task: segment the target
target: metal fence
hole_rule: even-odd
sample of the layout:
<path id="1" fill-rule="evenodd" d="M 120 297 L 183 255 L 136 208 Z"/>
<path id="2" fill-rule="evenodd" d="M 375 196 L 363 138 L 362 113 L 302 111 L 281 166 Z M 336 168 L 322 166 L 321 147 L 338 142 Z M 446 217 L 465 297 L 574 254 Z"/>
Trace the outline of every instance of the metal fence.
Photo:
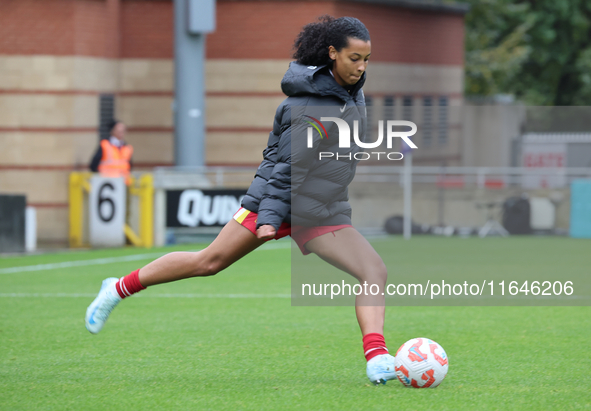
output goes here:
<path id="1" fill-rule="evenodd" d="M 569 231 L 571 208 L 571 184 L 577 179 L 591 179 L 591 168 L 459 167 L 419 167 L 412 167 L 412 218 L 415 223 L 414 231 L 420 231 L 416 226 L 430 227 L 429 232 L 441 233 L 437 228 L 446 228 L 445 233 L 483 233 L 483 228 L 495 225 L 495 230 L 488 230 L 488 234 L 500 233 L 504 230 L 496 223 L 513 224 L 509 231 L 514 230 L 515 222 L 523 223 L 522 233 L 530 232 L 541 234 L 565 234 Z M 404 208 L 404 167 L 359 166 L 354 180 L 349 189 L 350 201 L 353 207 L 353 221 L 361 228 L 383 229 L 388 219 L 394 216 L 402 216 Z M 520 217 L 510 206 L 520 201 L 522 209 Z"/>
<path id="2" fill-rule="evenodd" d="M 533 232 L 549 234 L 568 234 L 571 209 L 571 183 L 579 179 L 591 179 L 591 168 L 463 167 L 427 167 L 417 166 L 412 168 L 412 218 L 415 227 L 428 227 L 430 233 L 482 233 L 484 227 L 506 222 L 507 202 L 522 199 L 530 203 L 528 214 L 521 217 Z M 353 222 L 356 227 L 367 232 L 384 232 L 388 218 L 404 215 L 404 166 L 372 166 L 358 165 L 355 178 L 349 187 L 349 197 L 353 210 Z M 157 168 L 154 172 L 154 184 L 156 191 L 156 203 L 165 201 L 158 193 L 170 189 L 209 188 L 248 188 L 256 171 L 256 167 L 175 167 L 171 168 Z M 490 235 L 500 230 L 489 230 Z"/>

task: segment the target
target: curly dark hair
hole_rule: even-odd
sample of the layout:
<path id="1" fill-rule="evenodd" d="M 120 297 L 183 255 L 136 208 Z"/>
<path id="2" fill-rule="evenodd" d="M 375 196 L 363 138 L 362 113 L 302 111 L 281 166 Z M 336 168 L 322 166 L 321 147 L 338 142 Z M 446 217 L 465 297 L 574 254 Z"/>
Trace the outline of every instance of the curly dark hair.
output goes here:
<path id="1" fill-rule="evenodd" d="M 366 41 L 370 40 L 369 32 L 363 23 L 359 20 L 352 17 L 345 17 L 337 18 L 327 15 L 323 15 L 315 22 L 306 25 L 299 34 L 296 39 L 293 47 L 295 51 L 293 57 L 298 63 L 306 65 L 326 65 L 332 63 L 328 53 L 328 48 L 332 45 L 338 52 L 348 45 L 348 38 L 354 38 Z"/>

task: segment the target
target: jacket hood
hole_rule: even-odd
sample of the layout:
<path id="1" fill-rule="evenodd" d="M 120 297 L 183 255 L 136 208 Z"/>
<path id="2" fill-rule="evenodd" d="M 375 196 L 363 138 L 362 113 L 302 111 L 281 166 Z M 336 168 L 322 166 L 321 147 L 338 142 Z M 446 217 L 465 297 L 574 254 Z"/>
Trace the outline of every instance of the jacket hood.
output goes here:
<path id="1" fill-rule="evenodd" d="M 364 72 L 359 80 L 353 87 L 349 94 L 344 87 L 340 86 L 330 73 L 327 65 L 313 66 L 305 66 L 294 61 L 290 63 L 289 67 L 281 82 L 281 86 L 283 93 L 290 97 L 293 96 L 310 94 L 324 96 L 332 95 L 340 98 L 344 101 L 351 99 L 362 87 L 366 78 L 366 73 Z"/>

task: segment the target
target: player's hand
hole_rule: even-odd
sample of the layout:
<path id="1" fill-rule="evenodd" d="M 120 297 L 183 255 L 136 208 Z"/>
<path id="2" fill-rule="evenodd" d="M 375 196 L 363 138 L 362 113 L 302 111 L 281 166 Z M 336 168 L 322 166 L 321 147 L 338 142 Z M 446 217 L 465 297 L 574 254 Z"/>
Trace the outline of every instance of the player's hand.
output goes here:
<path id="1" fill-rule="evenodd" d="M 257 238 L 262 239 L 271 239 L 276 236 L 276 231 L 274 227 L 270 225 L 261 225 L 257 230 Z"/>

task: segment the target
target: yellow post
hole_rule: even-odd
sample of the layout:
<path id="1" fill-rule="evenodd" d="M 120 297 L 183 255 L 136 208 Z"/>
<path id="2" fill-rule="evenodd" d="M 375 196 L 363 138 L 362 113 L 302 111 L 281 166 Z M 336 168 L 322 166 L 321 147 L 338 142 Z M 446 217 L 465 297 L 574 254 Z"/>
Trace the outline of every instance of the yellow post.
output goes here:
<path id="1" fill-rule="evenodd" d="M 142 241 L 128 224 L 124 224 L 124 233 L 127 238 L 131 243 L 133 245 L 137 247 L 139 247 L 143 246 L 143 245 Z"/>
<path id="2" fill-rule="evenodd" d="M 69 181 L 69 241 L 70 247 L 84 247 L 83 238 L 84 214 L 84 191 L 90 192 L 90 184 L 88 181 L 92 173 L 84 172 L 74 172 L 70 174 Z"/>
<path id="3" fill-rule="evenodd" d="M 140 215 L 140 236 L 143 246 L 149 248 L 153 246 L 153 205 L 154 199 L 153 178 L 152 174 L 145 174 L 140 177 L 139 199 Z"/>
<path id="4" fill-rule="evenodd" d="M 150 174 L 145 174 L 136 179 L 132 177 L 129 187 L 129 195 L 139 196 L 139 234 L 138 236 L 127 223 L 124 228 L 125 235 L 133 245 L 149 248 L 153 247 L 153 197 L 154 193 L 153 186 L 153 176 Z"/>
<path id="5" fill-rule="evenodd" d="M 70 174 L 69 179 L 69 243 L 70 247 L 82 247 L 83 223 L 82 216 L 83 196 L 80 173 L 74 173 L 76 172 Z"/>

